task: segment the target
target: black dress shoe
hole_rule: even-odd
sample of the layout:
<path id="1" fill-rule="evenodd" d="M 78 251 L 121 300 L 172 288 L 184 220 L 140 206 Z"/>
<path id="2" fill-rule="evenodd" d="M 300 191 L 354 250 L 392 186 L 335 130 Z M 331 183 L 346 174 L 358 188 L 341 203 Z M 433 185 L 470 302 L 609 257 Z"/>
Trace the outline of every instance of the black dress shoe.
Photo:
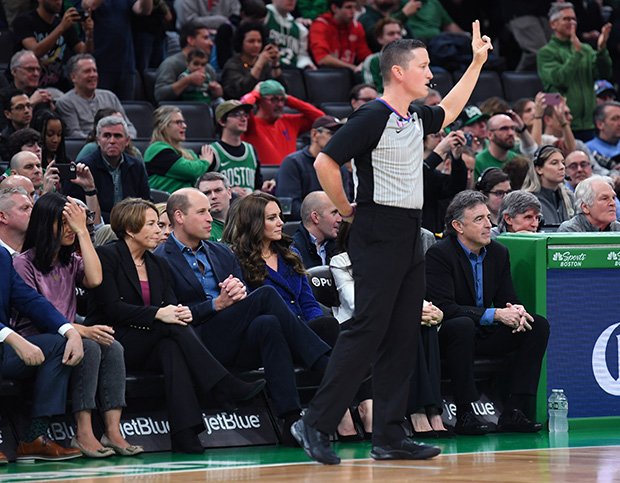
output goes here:
<path id="1" fill-rule="evenodd" d="M 310 458 L 318 462 L 325 464 L 339 464 L 341 460 L 335 453 L 331 447 L 329 436 L 306 424 L 302 418 L 296 422 L 291 426 L 291 433 Z"/>
<path id="2" fill-rule="evenodd" d="M 419 460 L 428 459 L 436 456 L 441 453 L 441 449 L 437 447 L 423 444 L 417 443 L 407 438 L 394 445 L 377 446 L 373 446 L 370 455 L 374 460 Z"/>
<path id="3" fill-rule="evenodd" d="M 529 420 L 521 410 L 517 409 L 502 413 L 498 421 L 497 430 L 499 432 L 509 432 L 532 433 L 539 432 L 542 428 L 542 424 Z"/>
<path id="4" fill-rule="evenodd" d="M 463 435 L 484 435 L 490 432 L 489 426 L 483 423 L 477 419 L 473 412 L 466 412 L 463 414 L 457 414 L 457 422 L 454 430 L 456 434 Z"/>

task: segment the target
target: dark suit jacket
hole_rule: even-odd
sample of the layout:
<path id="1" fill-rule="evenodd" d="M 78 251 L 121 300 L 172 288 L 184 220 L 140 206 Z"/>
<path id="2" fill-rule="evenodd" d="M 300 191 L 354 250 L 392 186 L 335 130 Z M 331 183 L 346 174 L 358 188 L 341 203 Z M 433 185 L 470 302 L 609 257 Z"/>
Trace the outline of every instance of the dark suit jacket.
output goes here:
<path id="1" fill-rule="evenodd" d="M 54 307 L 48 300 L 27 284 L 23 280 L 14 269 L 11 256 L 5 248 L 0 247 L 0 329 L 8 327 L 12 309 L 16 310 L 33 321 L 38 330 L 42 333 L 56 333 L 60 327 L 68 322 Z"/>
<path id="2" fill-rule="evenodd" d="M 164 245 L 160 245 L 154 253 L 168 262 L 171 271 L 173 288 L 179 302 L 190 307 L 194 320 L 193 325 L 198 325 L 217 313 L 213 308 L 212 297 L 206 294 L 202 286 L 175 242 L 170 235 Z M 220 283 L 231 274 L 243 282 L 242 271 L 235 255 L 226 245 L 217 242 L 203 241 L 207 253 L 207 257 L 217 279 Z"/>
<path id="3" fill-rule="evenodd" d="M 150 292 L 150 305 L 145 306 L 143 300 L 137 271 L 126 243 L 122 240 L 117 241 L 97 248 L 103 269 L 103 281 L 101 285 L 91 291 L 92 295 L 89 306 L 89 313 L 86 320 L 86 324 L 104 324 L 117 327 L 130 326 L 148 328 L 153 324 L 158 308 L 172 304 L 177 304 L 177 299 L 171 286 L 171 278 L 167 264 L 154 255 L 147 251 L 144 256 L 148 275 Z"/>
<path id="4" fill-rule="evenodd" d="M 100 147 L 81 161 L 89 167 L 92 173 L 98 193 L 97 194 L 101 209 L 101 212 L 105 222 L 109 222 L 109 216 L 114 203 L 114 187 L 112 176 L 105 165 L 102 156 Z M 146 200 L 150 200 L 150 191 L 147 174 L 144 163 L 140 160 L 124 153 L 124 160 L 120 166 L 123 195 L 125 198 L 130 197 L 135 197 L 142 198 Z M 67 182 L 63 184 L 63 192 L 70 196 L 79 198 L 84 201 L 85 197 L 83 189 L 71 182 Z"/>
<path id="5" fill-rule="evenodd" d="M 508 250 L 502 245 L 497 242 L 493 241 L 486 247 L 487 253 L 483 263 L 483 299 L 484 307 L 477 307 L 473 273 L 470 262 L 455 236 L 449 236 L 428 249 L 426 257 L 427 299 L 444 311 L 444 319 L 449 319 L 461 316 L 468 316 L 478 324 L 486 308 L 504 308 L 507 303 L 520 303 L 514 291 L 511 275 Z"/>
<path id="6" fill-rule="evenodd" d="M 305 268 L 312 268 L 318 266 L 324 265 L 320 257 L 317 252 L 316 247 L 311 241 L 309 232 L 301 222 L 293 237 L 293 245 L 299 252 L 301 256 L 303 264 Z M 335 240 L 327 240 L 326 247 L 327 258 L 325 264 L 328 265 L 335 249 Z"/>

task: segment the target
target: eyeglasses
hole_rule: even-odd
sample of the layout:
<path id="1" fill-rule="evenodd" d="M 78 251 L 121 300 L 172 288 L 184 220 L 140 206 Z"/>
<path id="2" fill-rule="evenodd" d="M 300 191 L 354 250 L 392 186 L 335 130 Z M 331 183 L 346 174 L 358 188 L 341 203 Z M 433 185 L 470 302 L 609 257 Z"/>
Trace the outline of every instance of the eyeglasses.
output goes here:
<path id="1" fill-rule="evenodd" d="M 512 190 L 496 190 L 494 191 L 490 191 L 489 194 L 491 194 L 497 197 L 502 198 L 506 195 L 512 192 Z"/>
<path id="2" fill-rule="evenodd" d="M 169 125 L 170 124 L 174 124 L 178 126 L 180 126 L 187 125 L 186 121 L 182 119 L 180 120 L 176 120 L 170 121 Z"/>
<path id="3" fill-rule="evenodd" d="M 227 117 L 236 118 L 245 118 L 249 117 L 249 112 L 248 112 L 244 110 L 237 110 L 239 111 L 234 111 L 230 113 L 229 113 Z"/>
<path id="4" fill-rule="evenodd" d="M 32 104 L 28 103 L 23 103 L 25 104 L 18 104 L 11 107 L 11 110 L 20 111 L 31 110 L 32 108 Z"/>
<path id="5" fill-rule="evenodd" d="M 286 98 L 283 96 L 265 96 L 262 98 L 273 104 L 280 103 L 284 103 L 286 102 Z"/>
<path id="6" fill-rule="evenodd" d="M 566 16 L 568 17 L 564 17 L 560 18 L 561 21 L 566 22 L 573 22 L 577 23 L 577 18 L 573 16 Z"/>
<path id="7" fill-rule="evenodd" d="M 334 131 L 331 130 L 326 128 L 318 127 L 320 128 L 316 128 L 317 132 L 320 133 L 325 133 L 331 136 L 332 135 L 334 134 Z"/>
<path id="8" fill-rule="evenodd" d="M 21 69 L 29 73 L 40 72 L 42 71 L 41 67 L 37 66 L 17 66 L 17 68 Z"/>
<path id="9" fill-rule="evenodd" d="M 515 131 L 517 127 L 513 126 L 503 126 L 498 128 L 492 129 L 489 130 L 492 131 L 503 131 L 501 132 Z"/>
<path id="10" fill-rule="evenodd" d="M 590 162 L 586 161 L 581 161 L 583 162 L 576 163 L 572 163 L 568 165 L 566 165 L 566 169 L 573 171 L 578 170 L 576 169 L 580 168 L 584 170 L 591 166 Z"/>

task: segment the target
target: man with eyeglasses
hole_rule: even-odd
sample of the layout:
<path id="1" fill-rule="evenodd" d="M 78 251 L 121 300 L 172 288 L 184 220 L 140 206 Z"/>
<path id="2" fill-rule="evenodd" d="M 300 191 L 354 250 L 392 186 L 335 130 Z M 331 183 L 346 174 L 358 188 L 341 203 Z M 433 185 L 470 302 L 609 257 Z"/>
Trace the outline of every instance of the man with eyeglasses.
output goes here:
<path id="1" fill-rule="evenodd" d="M 32 51 L 26 50 L 20 50 L 11 57 L 10 69 L 13 79 L 13 85 L 16 89 L 24 91 L 29 97 L 31 105 L 46 104 L 49 109 L 54 100 L 62 95 L 62 91 L 53 87 L 40 88 L 41 76 L 42 71 L 39 61 Z"/>
<path id="2" fill-rule="evenodd" d="M 63 71 L 65 65 L 71 54 L 93 52 L 93 19 L 89 16 L 85 17 L 79 13 L 76 8 L 70 7 L 63 13 L 63 3 L 59 0 L 38 0 L 38 5 L 36 9 L 16 18 L 13 24 L 13 32 L 17 42 L 18 48 L 29 49 L 40 60 L 42 69 L 40 83 L 40 87 L 55 87 L 63 91 L 69 89 L 70 85 Z M 85 41 L 81 40 L 76 29 L 77 24 L 84 29 Z"/>
<path id="3" fill-rule="evenodd" d="M 495 167 L 502 168 L 505 164 L 513 159 L 518 154 L 514 150 L 516 138 L 516 124 L 507 114 L 496 114 L 489 119 L 487 124 L 488 140 L 488 146 L 476 155 L 475 176 L 477 179 L 486 168 Z"/>
<path id="4" fill-rule="evenodd" d="M 311 144 L 287 156 L 283 161 L 279 169 L 276 187 L 276 197 L 288 197 L 292 199 L 290 220 L 299 220 L 301 206 L 304 199 L 310 192 L 323 191 L 313 165 L 316 158 L 334 134 L 345 123 L 332 116 L 322 116 L 313 123 L 311 131 Z"/>
<path id="5" fill-rule="evenodd" d="M 257 106 L 258 108 L 255 114 L 251 114 L 248 125 L 248 131 L 241 137 L 244 141 L 248 142 L 254 146 L 263 165 L 279 165 L 286 156 L 296 150 L 297 138 L 299 134 L 310 130 L 313 122 L 326 113 L 312 105 L 286 93 L 284 86 L 275 80 L 267 80 L 258 83 L 252 91 L 241 98 L 241 102 Z M 300 112 L 295 114 L 284 113 L 284 106 Z"/>
<path id="6" fill-rule="evenodd" d="M 369 84 L 357 84 L 351 89 L 349 97 L 350 102 L 351 106 L 354 111 L 363 105 L 377 98 L 378 97 L 378 93 L 376 89 L 373 85 Z"/>
<path id="7" fill-rule="evenodd" d="M 214 151 L 215 171 L 225 174 L 233 193 L 242 197 L 257 190 L 271 191 L 275 183 L 272 179 L 264 182 L 260 170 L 260 161 L 253 146 L 249 143 L 241 140 L 242 135 L 247 131 L 250 114 L 253 106 L 249 104 L 245 104 L 237 100 L 230 100 L 222 103 L 215 109 L 215 119 L 218 126 L 222 129 L 220 140 L 210 144 Z"/>
<path id="8" fill-rule="evenodd" d="M 6 89 L 2 94 L 3 110 L 7 123 L 6 127 L 0 132 L 0 155 L 4 159 L 8 159 L 8 139 L 10 135 L 19 130 L 29 127 L 32 120 L 32 106 L 28 97 L 24 92 L 16 89 Z"/>
<path id="9" fill-rule="evenodd" d="M 552 3 L 548 16 L 553 35 L 549 42 L 538 51 L 537 58 L 538 74 L 543 84 L 545 92 L 558 92 L 565 97 L 573 115 L 572 129 L 576 138 L 586 142 L 594 136 L 592 114 L 596 104 L 595 94 L 592 87 L 596 79 L 610 79 L 612 75 L 612 61 L 607 48 L 607 43 L 611 29 L 611 24 L 604 25 L 598 38 L 596 52 L 589 44 L 581 42 L 577 35 L 577 19 L 573 5 L 567 2 Z"/>

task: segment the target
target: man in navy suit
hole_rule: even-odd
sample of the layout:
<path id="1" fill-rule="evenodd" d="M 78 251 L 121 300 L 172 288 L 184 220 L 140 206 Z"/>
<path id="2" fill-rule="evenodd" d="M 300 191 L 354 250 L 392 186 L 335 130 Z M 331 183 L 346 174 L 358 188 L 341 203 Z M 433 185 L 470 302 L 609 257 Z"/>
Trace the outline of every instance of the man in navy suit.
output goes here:
<path id="1" fill-rule="evenodd" d="M 196 330 L 209 350 L 225 366 L 230 368 L 253 369 L 264 366 L 267 383 L 278 416 L 284 419 L 283 443 L 294 444 L 288 427 L 300 417 L 300 403 L 295 383 L 294 362 L 299 362 L 305 367 L 322 371 L 326 366 L 329 347 L 306 325 L 294 316 L 278 293 L 271 287 L 262 287 L 248 294 L 237 258 L 226 245 L 209 241 L 212 220 L 209 199 L 196 188 L 184 188 L 172 194 L 167 203 L 167 212 L 174 229 L 165 244 L 159 247 L 155 254 L 167 260 L 171 268 L 175 291 L 179 302 L 191 308 Z"/>
<path id="2" fill-rule="evenodd" d="M 67 390 L 72 367 L 77 365 L 83 357 L 83 348 L 81 338 L 71 324 L 42 296 L 26 284 L 14 270 L 11 257 L 6 249 L 0 247 L 0 343 L 3 343 L 4 354 L 0 362 L 0 373 L 4 378 L 21 379 L 34 378 L 34 386 L 30 427 L 20 442 L 17 451 L 17 461 L 25 461 L 37 459 L 46 460 L 64 460 L 82 456 L 78 449 L 65 449 L 47 438 L 46 434 L 49 417 L 65 413 Z M 37 332 L 20 334 L 9 327 L 9 321 L 12 310 L 16 310 L 28 317 L 35 323 Z M 6 462 L 6 457 L 0 453 L 0 462 Z"/>
<path id="3" fill-rule="evenodd" d="M 540 374 L 541 365 L 549 335 L 549 324 L 543 317 L 529 314 L 519 301 L 513 288 L 508 251 L 503 245 L 491 240 L 491 224 L 485 196 L 479 192 L 467 190 L 456 195 L 446 210 L 446 231 L 448 236 L 431 247 L 426 254 L 427 298 L 443 311 L 444 318 L 439 335 L 441 352 L 447 361 L 457 407 L 457 420 L 455 431 L 460 434 L 478 435 L 490 430 L 474 416 L 470 403 L 480 399 L 474 382 L 473 365 L 475 355 L 493 356 L 515 353 L 510 370 L 509 387 L 510 393 L 498 422 L 497 430 L 505 432 L 535 432 L 541 430 L 541 424 L 529 420 L 526 413 L 532 413 Z"/>

